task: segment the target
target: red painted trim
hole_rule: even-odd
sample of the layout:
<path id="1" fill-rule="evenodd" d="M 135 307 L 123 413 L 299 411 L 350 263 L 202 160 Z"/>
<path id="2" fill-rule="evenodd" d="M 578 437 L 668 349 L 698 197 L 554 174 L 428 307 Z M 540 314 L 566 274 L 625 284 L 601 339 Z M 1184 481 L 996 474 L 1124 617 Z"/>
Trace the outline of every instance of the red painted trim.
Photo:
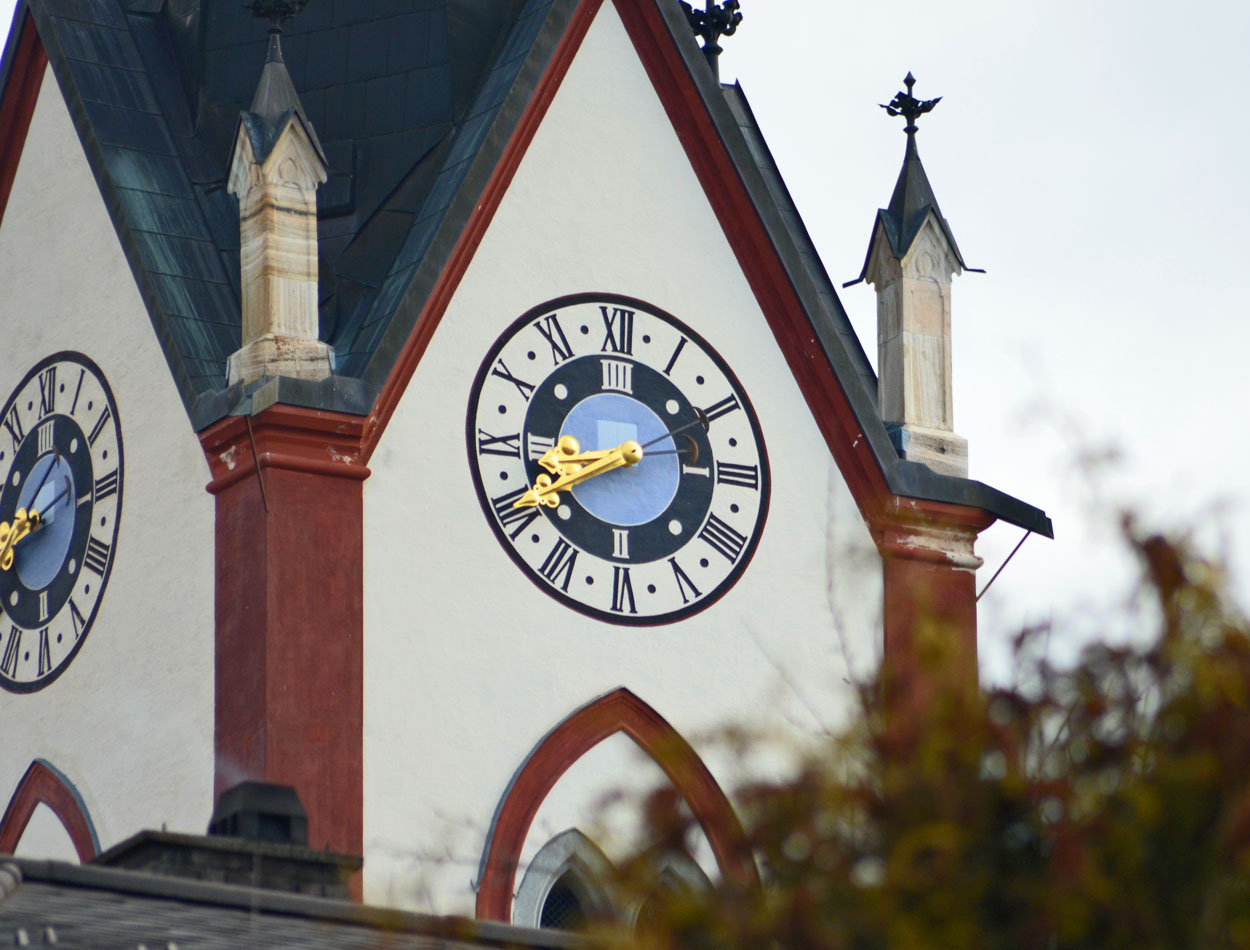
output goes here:
<path id="1" fill-rule="evenodd" d="M 349 854 L 363 854 L 363 480 L 368 477 L 361 442 L 365 419 L 277 404 L 250 418 L 229 417 L 199 436 L 214 478 L 207 489 L 216 496 L 216 599 L 215 794 L 246 778 L 294 785 L 309 817 L 309 845 Z M 359 878 L 352 893 L 359 898 Z"/>
<path id="2" fill-rule="evenodd" d="M 584 0 L 570 23 L 478 202 L 477 209 L 462 232 L 397 362 L 381 391 L 364 440 L 366 462 L 374 450 L 478 248 L 518 168 L 603 0 Z"/>
<path id="3" fill-rule="evenodd" d="M 202 432 L 199 437 L 214 476 L 207 490 L 215 495 L 254 474 L 258 456 L 261 470 L 273 468 L 359 481 L 368 478 L 370 471 L 363 463 L 362 437 L 366 424 L 362 417 L 282 405 L 274 405 L 252 419 L 250 433 L 247 417 L 228 417 Z M 257 457 L 252 455 L 253 440 L 257 446 Z"/>
<path id="4" fill-rule="evenodd" d="M 14 853 L 37 806 L 43 803 L 57 816 L 68 834 L 81 862 L 86 863 L 97 855 L 97 844 L 90 819 L 76 791 L 62 776 L 43 762 L 36 760 L 30 766 L 19 782 L 0 822 L 0 853 Z"/>
<path id="5" fill-rule="evenodd" d="M 478 919 L 510 920 L 515 877 L 523 845 L 539 807 L 564 772 L 599 743 L 618 732 L 623 732 L 656 761 L 688 804 L 707 837 L 725 879 L 748 887 L 758 887 L 759 877 L 745 833 L 729 801 L 696 752 L 677 731 L 651 707 L 623 687 L 587 705 L 563 721 L 537 745 L 513 779 L 487 837 L 476 909 Z"/>
<path id="6" fill-rule="evenodd" d="M 38 35 L 32 16 L 28 13 L 20 26 L 21 34 L 16 49 L 12 68 L 0 105 L 0 222 L 2 222 L 48 62 L 47 54 Z"/>
<path id="7" fill-rule="evenodd" d="M 866 520 L 874 523 L 891 497 L 883 474 L 866 441 L 851 406 L 817 338 L 800 297 L 776 251 L 734 163 L 702 99 L 655 0 L 614 0 L 617 10 L 702 186 L 713 210 L 821 432 Z"/>

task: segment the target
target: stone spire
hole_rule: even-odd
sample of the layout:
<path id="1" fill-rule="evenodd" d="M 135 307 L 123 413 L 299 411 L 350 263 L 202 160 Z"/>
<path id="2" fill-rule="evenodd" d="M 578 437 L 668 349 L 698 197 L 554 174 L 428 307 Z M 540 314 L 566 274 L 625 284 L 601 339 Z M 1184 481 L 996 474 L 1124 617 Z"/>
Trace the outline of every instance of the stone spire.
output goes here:
<path id="1" fill-rule="evenodd" d="M 242 346 L 228 360 L 227 382 L 250 381 L 267 375 L 322 380 L 333 372 L 333 350 L 319 339 L 318 287 L 317 188 L 328 179 L 324 152 L 302 107 L 282 57 L 280 21 L 302 4 L 258 2 L 253 5 L 255 15 L 273 17 L 267 59 L 250 109 L 240 115 L 227 190 L 238 198 L 240 208 L 242 319 Z"/>
<path id="2" fill-rule="evenodd" d="M 969 269 L 939 208 L 916 147 L 917 118 L 937 106 L 939 99 L 920 101 L 910 95 L 916 79 L 909 73 L 905 80 L 908 92 L 899 92 L 885 109 L 890 116 L 905 116 L 907 141 L 903 164 L 888 207 L 879 211 L 863 269 L 856 282 L 867 280 L 876 289 L 878 309 L 878 406 L 896 447 L 905 458 L 924 463 L 940 474 L 967 477 L 967 442 L 953 431 L 951 332 L 951 282 L 954 275 Z"/>

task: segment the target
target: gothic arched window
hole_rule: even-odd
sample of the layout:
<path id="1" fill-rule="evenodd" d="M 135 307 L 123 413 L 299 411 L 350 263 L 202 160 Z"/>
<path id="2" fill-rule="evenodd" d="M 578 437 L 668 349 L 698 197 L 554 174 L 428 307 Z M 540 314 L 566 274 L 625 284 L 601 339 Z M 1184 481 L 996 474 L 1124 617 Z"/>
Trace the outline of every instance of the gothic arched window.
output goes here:
<path id="1" fill-rule="evenodd" d="M 556 836 L 539 850 L 525 872 L 515 898 L 513 922 L 520 925 L 567 930 L 580 930 L 592 921 L 614 917 L 616 908 L 607 890 L 614 871 L 612 865 L 597 846 L 578 829 L 569 829 Z"/>

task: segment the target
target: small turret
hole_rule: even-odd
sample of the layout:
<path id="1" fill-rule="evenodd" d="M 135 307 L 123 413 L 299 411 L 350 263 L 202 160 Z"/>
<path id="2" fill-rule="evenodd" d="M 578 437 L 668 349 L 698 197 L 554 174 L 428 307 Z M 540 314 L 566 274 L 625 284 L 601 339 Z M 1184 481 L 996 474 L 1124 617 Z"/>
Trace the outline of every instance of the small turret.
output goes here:
<path id="1" fill-rule="evenodd" d="M 907 141 L 903 165 L 888 207 L 879 210 L 863 269 L 855 283 L 866 280 L 876 288 L 878 308 L 878 408 L 902 457 L 926 464 L 940 474 L 967 477 L 967 442 L 953 431 L 951 331 L 951 277 L 969 268 L 964 262 L 948 223 L 942 215 L 916 148 L 917 117 L 932 110 L 941 98 L 921 102 L 910 95 L 916 79 L 909 72 L 905 80 L 908 92 L 899 92 L 885 109 L 892 116 L 905 116 Z"/>
<path id="2" fill-rule="evenodd" d="M 317 136 L 303 109 L 282 58 L 280 22 L 304 5 L 296 0 L 258 0 L 251 6 L 255 15 L 272 18 L 267 59 L 250 109 L 240 114 L 227 189 L 239 200 L 241 245 L 242 347 L 229 358 L 226 381 L 231 384 L 271 375 L 319 380 L 333 373 L 332 349 L 319 339 L 318 287 L 317 188 L 327 180 L 327 162 Z"/>

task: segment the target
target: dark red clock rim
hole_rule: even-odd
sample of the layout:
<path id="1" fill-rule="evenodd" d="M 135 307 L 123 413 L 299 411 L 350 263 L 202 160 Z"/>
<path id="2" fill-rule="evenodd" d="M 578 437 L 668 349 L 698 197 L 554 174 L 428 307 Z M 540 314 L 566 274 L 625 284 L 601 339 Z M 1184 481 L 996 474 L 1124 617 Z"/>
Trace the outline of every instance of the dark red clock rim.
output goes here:
<path id="1" fill-rule="evenodd" d="M 719 353 L 703 336 L 667 311 L 642 299 L 614 293 L 583 292 L 554 298 L 532 307 L 510 323 L 499 335 L 483 359 L 472 385 L 465 428 L 469 467 L 480 506 L 487 521 L 504 550 L 527 578 L 543 593 L 581 614 L 618 626 L 662 626 L 687 619 L 711 607 L 736 585 L 753 558 L 766 524 L 771 495 L 771 474 L 764 437 L 754 408 L 739 380 Z M 709 356 L 728 380 L 746 415 L 759 451 L 760 469 L 760 503 L 754 529 L 738 560 L 718 586 L 692 603 L 662 614 L 640 617 L 624 616 L 587 605 L 547 584 L 520 556 L 495 516 L 490 498 L 482 482 L 476 461 L 476 420 L 482 389 L 495 359 L 520 328 L 551 311 L 588 303 L 604 303 L 629 307 L 649 313 L 674 326 Z"/>

